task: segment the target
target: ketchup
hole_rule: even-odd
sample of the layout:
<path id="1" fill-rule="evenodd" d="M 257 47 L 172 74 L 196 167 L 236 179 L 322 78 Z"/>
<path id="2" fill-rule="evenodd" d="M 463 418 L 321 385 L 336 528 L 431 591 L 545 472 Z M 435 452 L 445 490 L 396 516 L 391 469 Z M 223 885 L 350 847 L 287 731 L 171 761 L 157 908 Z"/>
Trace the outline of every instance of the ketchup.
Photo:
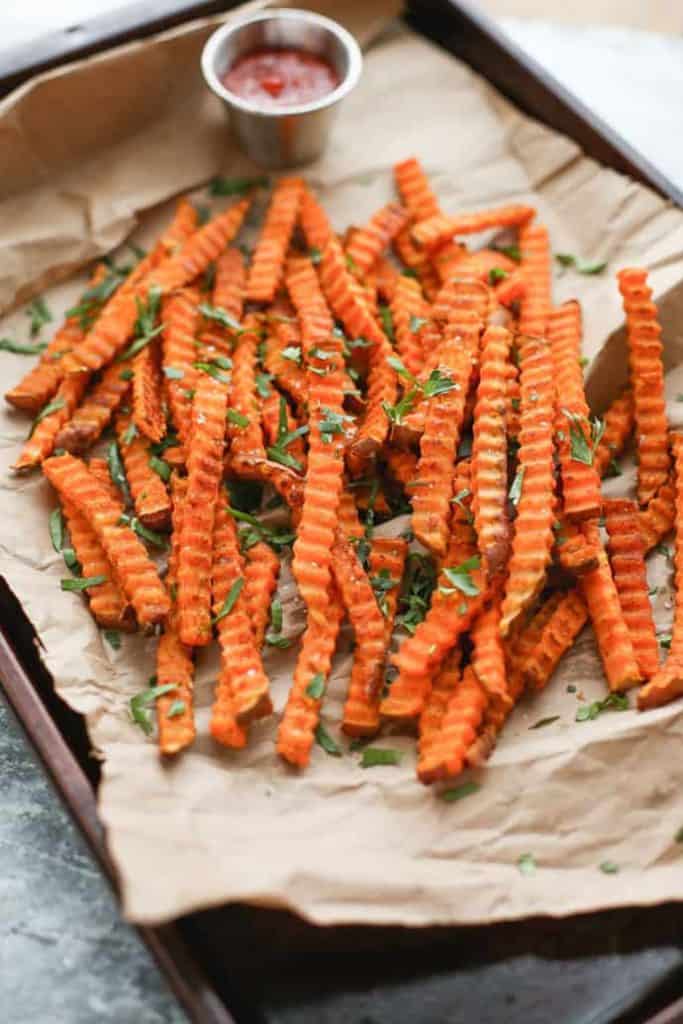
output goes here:
<path id="1" fill-rule="evenodd" d="M 263 109 L 279 109 L 308 103 L 317 100 L 335 90 L 341 81 L 332 65 L 323 58 L 303 50 L 263 48 L 241 56 L 221 80 L 225 88 L 244 100 Z"/>

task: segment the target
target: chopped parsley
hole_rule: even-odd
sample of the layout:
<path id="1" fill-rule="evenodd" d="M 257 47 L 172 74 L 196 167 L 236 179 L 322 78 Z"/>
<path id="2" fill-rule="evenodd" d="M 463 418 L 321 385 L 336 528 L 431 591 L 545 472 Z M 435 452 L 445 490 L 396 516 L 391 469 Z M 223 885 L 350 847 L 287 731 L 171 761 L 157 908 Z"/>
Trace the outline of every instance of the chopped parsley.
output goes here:
<path id="1" fill-rule="evenodd" d="M 489 270 L 488 277 L 488 281 L 491 286 L 494 286 L 506 279 L 510 275 L 507 271 L 499 267 L 494 267 Z"/>
<path id="2" fill-rule="evenodd" d="M 518 245 L 511 245 L 507 246 L 494 244 L 492 247 L 496 251 L 506 256 L 510 259 L 517 263 L 521 262 L 521 252 Z"/>
<path id="3" fill-rule="evenodd" d="M 428 323 L 428 319 L 423 317 L 419 317 L 413 314 L 410 317 L 409 328 L 412 333 L 418 333 L 424 325 Z"/>
<path id="4" fill-rule="evenodd" d="M 244 585 L 244 578 L 239 576 L 233 583 L 219 611 L 211 621 L 214 625 L 229 614 L 235 605 Z"/>
<path id="5" fill-rule="evenodd" d="M 472 580 L 471 571 L 480 568 L 480 560 L 478 556 L 474 556 L 455 567 L 444 567 L 441 572 L 452 586 L 439 586 L 439 594 L 450 595 L 458 591 L 468 596 L 477 596 L 480 592 L 476 583 Z"/>
<path id="6" fill-rule="evenodd" d="M 126 500 L 130 500 L 130 494 L 123 464 L 118 446 L 116 441 L 111 441 L 107 450 L 107 462 L 111 478 L 123 495 Z"/>
<path id="7" fill-rule="evenodd" d="M 398 750 L 389 748 L 366 747 L 363 751 L 360 763 L 361 768 L 368 768 L 378 766 L 392 766 L 399 765 L 402 759 L 402 752 Z"/>
<path id="8" fill-rule="evenodd" d="M 176 684 L 171 683 L 159 686 L 152 685 L 132 697 L 129 704 L 131 717 L 134 723 L 140 727 L 146 735 L 150 735 L 152 731 L 152 723 L 150 707 L 158 698 L 171 691 L 176 689 Z M 157 677 L 150 678 L 150 683 L 154 682 Z"/>
<path id="9" fill-rule="evenodd" d="M 418 625 L 424 618 L 429 607 L 431 596 L 436 584 L 436 571 L 432 558 L 412 551 L 408 556 L 406 567 L 399 597 L 398 612 L 396 619 L 396 624 L 404 628 L 408 633 L 413 634 Z"/>
<path id="10" fill-rule="evenodd" d="M 53 318 L 43 298 L 37 296 L 30 304 L 24 313 L 30 318 L 30 337 L 36 337 L 47 323 L 51 322 Z"/>
<path id="11" fill-rule="evenodd" d="M 572 460 L 588 465 L 593 465 L 595 452 L 603 436 L 605 429 L 605 422 L 593 416 L 587 423 L 590 431 L 590 438 L 586 437 L 585 429 L 586 419 L 566 409 L 562 409 L 564 414 L 570 422 L 570 443 Z"/>
<path id="12" fill-rule="evenodd" d="M 440 794 L 441 799 L 447 802 L 456 802 L 479 791 L 481 787 L 480 784 L 473 781 L 469 781 L 443 791 Z"/>
<path id="13" fill-rule="evenodd" d="M 314 699 L 319 700 L 323 695 L 325 691 L 325 677 L 323 673 L 317 673 L 312 677 L 307 686 L 305 691 L 306 695 Z"/>
<path id="14" fill-rule="evenodd" d="M 575 719 L 578 722 L 582 722 L 595 719 L 605 711 L 625 711 L 629 709 L 629 704 L 628 699 L 624 694 L 614 693 L 610 693 L 603 699 L 587 705 L 582 705 L 577 709 Z"/>
<path id="15" fill-rule="evenodd" d="M 596 275 L 602 273 L 607 266 L 607 261 L 585 261 L 571 254 L 565 253 L 555 253 L 555 260 L 564 268 L 574 268 L 579 274 L 586 275 Z"/>
<path id="16" fill-rule="evenodd" d="M 50 513 L 49 520 L 49 530 L 52 543 L 55 552 L 61 553 L 63 548 L 64 534 L 64 520 L 61 508 L 57 507 Z"/>
<path id="17" fill-rule="evenodd" d="M 134 328 L 134 339 L 130 346 L 116 358 L 118 362 L 126 361 L 139 353 L 155 337 L 163 330 L 164 324 L 156 324 L 160 308 L 162 293 L 159 287 L 154 285 L 149 288 L 146 302 L 136 295 L 135 299 L 137 310 L 137 318 Z"/>
<path id="18" fill-rule="evenodd" d="M 108 577 L 104 575 L 98 575 L 90 577 L 70 578 L 62 579 L 60 582 L 61 589 L 64 591 L 82 591 L 86 589 L 95 587 L 107 582 Z"/>
<path id="19" fill-rule="evenodd" d="M 183 379 L 184 375 L 184 371 L 183 369 L 171 366 L 167 366 L 163 368 L 164 376 L 168 379 L 174 380 L 178 380 Z"/>
<path id="20" fill-rule="evenodd" d="M 242 428 L 249 426 L 249 418 L 238 412 L 239 411 L 232 409 L 228 409 L 226 416 L 227 420 L 233 424 Z"/>
<path id="21" fill-rule="evenodd" d="M 385 618 L 388 617 L 389 611 L 386 597 L 387 593 L 393 589 L 398 585 L 396 581 L 392 579 L 388 569 L 380 569 L 378 575 L 369 578 L 378 605 Z"/>
<path id="22" fill-rule="evenodd" d="M 30 437 L 39 423 L 49 416 L 65 407 L 66 403 L 64 398 L 60 396 L 47 403 L 36 416 L 32 424 L 29 436 Z"/>
<path id="23" fill-rule="evenodd" d="M 32 344 L 23 344 L 8 338 L 2 338 L 0 341 L 0 351 L 7 351 L 14 354 L 25 355 L 37 355 L 44 351 L 48 343 L 39 342 Z"/>
<path id="24" fill-rule="evenodd" d="M 119 650 L 121 647 L 121 635 L 117 630 L 111 629 L 107 629 L 102 633 L 105 639 L 114 650 Z"/>
<path id="25" fill-rule="evenodd" d="M 315 738 L 318 745 L 330 756 L 341 757 L 343 752 L 341 748 L 331 735 L 327 731 L 323 724 L 319 723 L 315 731 Z"/>
<path id="26" fill-rule="evenodd" d="M 528 728 L 531 730 L 542 728 L 555 722 L 560 719 L 560 715 L 556 715 L 543 718 L 539 720 Z"/>
<path id="27" fill-rule="evenodd" d="M 386 305 L 380 305 L 379 308 L 380 319 L 381 319 L 384 332 L 390 341 L 394 341 L 395 337 L 393 319 L 391 309 Z"/>
<path id="28" fill-rule="evenodd" d="M 148 461 L 149 466 L 163 481 L 167 482 L 170 478 L 172 471 L 171 467 L 167 462 L 156 455 L 151 454 Z"/>
<path id="29" fill-rule="evenodd" d="M 529 853 L 522 853 L 517 860 L 517 866 L 519 871 L 522 875 L 529 876 L 535 874 L 537 866 L 533 854 Z"/>
<path id="30" fill-rule="evenodd" d="M 221 176 L 217 176 L 212 179 L 209 188 L 211 196 L 229 196 L 244 195 L 254 188 L 267 188 L 269 185 L 269 179 L 265 176 L 243 177 L 236 177 L 230 178 Z"/>

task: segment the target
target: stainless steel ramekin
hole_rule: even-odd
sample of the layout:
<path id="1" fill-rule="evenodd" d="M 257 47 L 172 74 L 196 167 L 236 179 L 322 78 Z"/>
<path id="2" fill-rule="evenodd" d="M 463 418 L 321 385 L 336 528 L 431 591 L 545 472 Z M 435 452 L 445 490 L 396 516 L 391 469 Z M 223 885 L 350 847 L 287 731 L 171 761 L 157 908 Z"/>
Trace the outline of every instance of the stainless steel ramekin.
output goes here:
<path id="1" fill-rule="evenodd" d="M 205 45 L 201 60 L 203 75 L 208 86 L 222 101 L 231 119 L 233 130 L 240 145 L 250 158 L 265 168 L 278 169 L 310 162 L 319 156 L 325 148 L 337 106 L 359 81 L 362 65 L 361 52 L 354 38 L 333 20 L 307 11 L 283 8 L 263 11 L 242 20 L 226 24 L 213 33 Z M 238 57 L 261 47 L 297 48 L 313 53 L 329 61 L 339 76 L 340 84 L 334 91 L 314 102 L 285 108 L 281 111 L 262 110 L 228 91 L 220 81 Z"/>

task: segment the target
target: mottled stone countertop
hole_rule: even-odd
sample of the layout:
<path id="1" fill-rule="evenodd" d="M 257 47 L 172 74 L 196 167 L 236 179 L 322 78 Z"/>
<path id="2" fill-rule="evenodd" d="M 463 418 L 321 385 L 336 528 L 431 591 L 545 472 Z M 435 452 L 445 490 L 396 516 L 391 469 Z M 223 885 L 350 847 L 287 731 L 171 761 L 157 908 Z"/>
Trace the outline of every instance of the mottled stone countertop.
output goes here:
<path id="1" fill-rule="evenodd" d="M 1 1024 L 91 1024 L 95 1021 L 116 1024 L 174 1024 L 185 1019 L 137 934 L 120 919 L 114 898 L 85 844 L 57 798 L 10 711 L 0 698 L 0 1007 Z M 683 188 L 683 144 L 681 140 L 681 100 L 683 96 L 683 40 L 623 29 L 579 28 L 505 18 L 507 32 Z M 386 1019 L 372 1014 L 373 999 L 359 1018 L 360 1003 L 335 1002 L 336 1009 L 311 1006 L 302 990 L 296 1004 L 265 1010 L 258 1020 L 303 1021 L 369 1021 Z M 664 948 L 631 961 L 627 971 L 647 977 L 655 955 L 660 966 L 681 962 L 679 949 Z M 400 1008 L 408 1005 L 399 997 L 386 1020 L 446 1021 L 433 1002 L 434 1015 L 418 1013 L 415 1003 L 408 1018 Z M 507 1018 L 507 1012 L 499 1005 L 502 1016 L 477 1015 L 480 1021 Z M 526 1020 L 545 1020 L 529 1006 Z"/>

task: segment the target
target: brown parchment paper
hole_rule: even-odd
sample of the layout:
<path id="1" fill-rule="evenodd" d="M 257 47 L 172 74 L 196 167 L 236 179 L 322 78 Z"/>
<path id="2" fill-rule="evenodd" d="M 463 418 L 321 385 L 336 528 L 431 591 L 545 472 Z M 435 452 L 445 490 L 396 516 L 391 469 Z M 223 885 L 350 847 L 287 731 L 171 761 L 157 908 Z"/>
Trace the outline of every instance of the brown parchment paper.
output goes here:
<path id="1" fill-rule="evenodd" d="M 586 628 L 545 693 L 516 709 L 488 766 L 472 774 L 483 788 L 458 803 L 446 804 L 414 779 L 414 740 L 389 734 L 376 742 L 404 751 L 402 765 L 363 770 L 343 739 L 344 757 L 334 759 L 316 746 L 308 771 L 297 775 L 279 762 L 274 754 L 276 719 L 255 725 L 248 750 L 236 754 L 217 748 L 206 735 L 217 662 L 215 652 L 199 653 L 196 696 L 199 737 L 194 747 L 172 764 L 160 764 L 153 740 L 146 740 L 128 718 L 127 703 L 154 670 L 154 640 L 125 636 L 119 652 L 107 645 L 78 596 L 59 592 L 64 566 L 50 545 L 46 520 L 55 500 L 39 476 L 13 478 L 8 468 L 26 431 L 25 419 L 4 407 L 0 415 L 0 568 L 38 630 L 57 689 L 69 704 L 86 715 L 92 741 L 104 760 L 99 806 L 121 882 L 125 913 L 135 921 L 158 922 L 197 908 L 234 900 L 291 908 L 314 922 L 419 925 L 493 921 L 535 914 L 563 915 L 610 906 L 653 903 L 680 897 L 682 850 L 673 837 L 683 822 L 682 768 L 683 703 L 646 714 L 609 712 L 592 722 L 575 723 L 576 707 L 607 692 L 590 630 Z M 621 310 L 613 272 L 633 261 L 648 266 L 664 320 L 670 421 L 676 426 L 683 412 L 675 397 L 683 388 L 683 216 L 650 192 L 584 158 L 574 144 L 521 115 L 461 63 L 396 25 L 370 47 L 361 85 L 342 109 L 330 151 L 306 172 L 339 228 L 361 221 L 392 195 L 391 165 L 411 153 L 420 155 L 446 210 L 511 199 L 534 202 L 550 229 L 555 250 L 610 260 L 609 273 L 589 279 L 567 272 L 555 280 L 555 300 L 578 296 L 583 303 L 593 396 L 598 407 L 610 398 L 625 376 Z M 23 101 L 36 91 L 33 119 L 45 121 L 38 108 L 73 75 L 84 75 L 99 99 L 109 89 L 123 95 L 112 72 L 120 59 L 130 75 L 145 78 L 148 65 L 163 68 L 180 52 L 196 54 L 206 28 L 189 27 L 80 66 L 42 83 L 0 109 L 0 137 L 23 124 L 25 153 L 33 155 L 29 187 L 2 202 L 1 285 L 6 303 L 33 280 L 34 258 L 45 276 L 121 239 L 142 209 L 216 171 L 243 171 L 245 162 L 230 149 L 210 98 L 190 112 L 181 100 L 163 105 L 163 149 L 148 146 L 130 96 L 131 133 L 123 122 L 71 133 L 71 146 L 84 145 L 93 162 L 69 168 L 69 156 L 42 152 Z M 321 717 L 336 737 L 349 665 L 346 633 Z M 671 567 L 662 553 L 650 561 L 659 630 L 670 628 Z M 278 712 L 285 702 L 294 653 L 272 652 L 265 656 Z M 301 629 L 302 612 L 286 567 L 280 587 L 287 636 Z M 41 161 L 59 163 L 75 183 L 73 192 L 52 193 L 40 174 Z M 47 295 L 55 316 L 72 302 L 81 284 L 71 280 Z M 26 369 L 26 360 L 2 353 L 3 381 L 12 382 Z M 25 338 L 26 317 L 18 310 L 2 322 L 0 333 Z M 45 222 L 42 203 L 73 216 L 78 230 Z M 170 213 L 166 206 L 149 218 L 135 239 L 144 242 Z M 633 490 L 633 467 L 607 486 L 616 494 Z M 515 862 L 528 852 L 539 864 L 535 876 L 521 876 Z M 605 876 L 598 868 L 606 858 L 620 865 L 620 874 Z M 147 110 L 163 101 L 148 78 Z M 560 720 L 536 731 L 531 725 L 554 714 Z M 400 520 L 379 531 L 402 529 Z M 117 131 L 110 145 L 100 135 Z"/>

